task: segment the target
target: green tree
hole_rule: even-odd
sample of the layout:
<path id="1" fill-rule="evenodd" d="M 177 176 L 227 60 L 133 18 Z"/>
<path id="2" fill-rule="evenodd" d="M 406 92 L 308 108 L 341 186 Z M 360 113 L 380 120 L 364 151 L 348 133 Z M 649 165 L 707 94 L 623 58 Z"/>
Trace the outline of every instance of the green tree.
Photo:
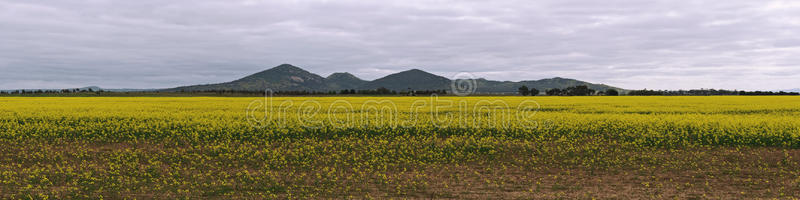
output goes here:
<path id="1" fill-rule="evenodd" d="M 547 95 L 552 96 L 562 95 L 563 91 L 561 89 L 557 88 L 553 88 L 546 91 L 546 93 Z"/>
<path id="2" fill-rule="evenodd" d="M 607 89 L 605 93 L 605 95 L 610 96 L 618 96 L 619 94 L 619 92 L 617 90 L 613 89 Z"/>
<path id="3" fill-rule="evenodd" d="M 589 87 L 585 85 L 578 85 L 580 86 L 575 86 L 569 87 L 564 90 L 567 92 L 565 92 L 567 96 L 588 96 L 594 94 L 595 91 L 591 89 L 587 88 Z"/>
<path id="4" fill-rule="evenodd" d="M 533 96 L 537 96 L 540 92 L 538 89 L 534 88 L 530 88 L 530 95 Z"/>
<path id="5" fill-rule="evenodd" d="M 524 86 L 519 87 L 518 91 L 520 95 L 525 96 L 529 95 L 530 93 L 529 89 L 528 87 L 523 85 Z"/>

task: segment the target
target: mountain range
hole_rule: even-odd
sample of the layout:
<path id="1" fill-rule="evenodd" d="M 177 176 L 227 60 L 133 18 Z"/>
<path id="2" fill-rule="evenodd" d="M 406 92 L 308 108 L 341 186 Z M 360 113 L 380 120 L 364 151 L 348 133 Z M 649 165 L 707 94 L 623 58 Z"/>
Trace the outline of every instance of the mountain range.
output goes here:
<path id="1" fill-rule="evenodd" d="M 345 89 L 366 90 L 373 90 L 381 87 L 396 91 L 423 90 L 449 90 L 453 80 L 417 69 L 413 69 L 392 74 L 370 81 L 366 81 L 346 72 L 333 73 L 327 77 L 323 77 L 300 68 L 289 64 L 284 64 L 256 73 L 234 81 L 222 83 L 186 86 L 161 90 L 166 92 L 193 91 L 230 90 L 249 91 L 261 91 L 268 88 L 274 91 L 337 91 Z M 546 79 L 514 82 L 510 81 L 497 81 L 482 79 L 473 79 L 477 84 L 475 93 L 515 93 L 520 86 L 525 86 L 543 91 L 553 88 L 564 88 L 572 86 L 585 85 L 592 89 L 602 91 L 609 89 L 623 90 L 619 88 L 602 84 L 597 84 L 571 79 L 557 77 Z"/>

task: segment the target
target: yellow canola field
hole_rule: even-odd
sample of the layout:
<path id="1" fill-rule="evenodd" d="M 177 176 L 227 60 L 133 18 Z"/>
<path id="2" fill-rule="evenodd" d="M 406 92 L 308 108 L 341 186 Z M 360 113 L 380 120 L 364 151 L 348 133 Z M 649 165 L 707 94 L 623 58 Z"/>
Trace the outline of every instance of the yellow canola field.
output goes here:
<path id="1" fill-rule="evenodd" d="M 724 96 L 702 97 L 620 97 L 289 97 L 259 98 L 231 97 L 0 97 L 0 152 L 0 199 L 384 199 L 395 198 L 502 199 L 619 199 L 713 198 L 745 199 L 800 198 L 800 109 L 800 97 L 764 97 Z"/>
<path id="2" fill-rule="evenodd" d="M 550 140 L 557 138 L 577 139 L 596 136 L 648 146 L 725 145 L 770 146 L 796 148 L 800 147 L 800 97 L 768 97 L 712 96 L 708 97 L 271 97 L 267 98 L 217 97 L 105 97 L 88 98 L 72 97 L 14 97 L 0 98 L 0 136 L 4 139 L 70 139 L 94 141 L 171 140 L 200 142 L 205 141 L 272 141 L 284 139 L 364 137 L 433 136 L 443 138 L 455 136 Z"/>

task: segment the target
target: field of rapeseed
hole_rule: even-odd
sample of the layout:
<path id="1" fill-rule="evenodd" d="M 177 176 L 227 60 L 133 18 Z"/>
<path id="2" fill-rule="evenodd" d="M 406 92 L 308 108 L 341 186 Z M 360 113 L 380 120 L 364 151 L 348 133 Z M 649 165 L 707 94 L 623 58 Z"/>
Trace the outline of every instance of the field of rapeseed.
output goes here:
<path id="1" fill-rule="evenodd" d="M 219 198 L 487 198 L 800 198 L 800 97 L 760 97 L 716 96 L 712 97 L 280 97 L 270 98 L 167 97 L 0 97 L 0 192 L 0 198 L 113 198 Z"/>

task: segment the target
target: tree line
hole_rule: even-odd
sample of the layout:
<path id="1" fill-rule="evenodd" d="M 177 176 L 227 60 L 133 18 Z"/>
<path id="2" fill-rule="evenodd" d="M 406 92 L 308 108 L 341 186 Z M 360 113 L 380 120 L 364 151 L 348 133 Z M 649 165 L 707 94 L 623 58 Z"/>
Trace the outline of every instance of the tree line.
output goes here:
<path id="1" fill-rule="evenodd" d="M 76 93 L 86 93 L 103 92 L 107 92 L 101 89 L 96 91 L 91 88 L 75 88 L 73 89 L 49 90 L 44 90 L 40 89 L 36 90 L 23 90 L 25 89 L 20 90 L 0 91 L 0 94 L 55 94 Z"/>
<path id="2" fill-rule="evenodd" d="M 408 96 L 425 95 L 437 94 L 442 95 L 447 94 L 447 90 L 417 90 L 401 91 L 391 90 L 384 87 L 380 87 L 373 90 L 365 90 L 345 89 L 337 91 L 325 91 L 327 92 L 320 91 L 298 90 L 292 90 L 274 91 L 272 94 L 282 96 L 304 96 L 311 95 L 315 96 L 326 95 L 404 95 Z M 204 93 L 227 94 L 249 94 L 264 95 L 265 91 L 243 90 L 206 90 L 184 91 L 182 89 L 181 93 Z"/>
<path id="3" fill-rule="evenodd" d="M 645 89 L 643 90 L 637 90 L 629 91 L 627 95 L 636 96 L 701 96 L 724 95 L 800 95 L 800 93 L 796 92 L 786 92 L 782 91 L 778 92 L 766 91 L 746 91 L 726 90 L 706 89 L 684 90 L 649 90 Z"/>
<path id="4" fill-rule="evenodd" d="M 391 90 L 383 87 L 372 90 L 363 90 L 347 89 L 336 91 L 309 91 L 305 90 L 293 91 L 274 91 L 273 95 L 286 96 L 310 96 L 333 95 L 401 95 L 406 96 L 429 95 L 433 94 L 444 95 L 449 93 L 445 90 L 407 90 L 401 91 Z M 628 91 L 626 95 L 633 96 L 700 96 L 723 95 L 800 95 L 798 92 L 794 92 L 750 91 L 727 90 L 705 89 L 683 90 L 650 90 L 644 89 Z M 622 94 L 614 89 L 608 89 L 604 91 L 599 91 L 592 89 L 585 85 L 581 85 L 562 88 L 554 88 L 548 89 L 543 92 L 535 88 L 530 88 L 524 85 L 518 88 L 518 94 L 524 96 L 536 96 L 540 95 L 555 96 L 617 96 Z M 97 90 L 90 88 L 75 88 L 73 89 L 49 90 L 16 90 L 0 91 L 0 95 L 32 95 L 45 94 L 49 95 L 74 94 L 82 95 L 85 94 L 107 94 L 112 95 L 119 92 L 113 92 L 105 91 L 101 89 Z M 167 92 L 153 91 L 123 92 L 126 94 L 141 94 L 154 95 L 172 93 L 195 95 L 219 95 L 223 96 L 232 95 L 254 96 L 265 95 L 264 91 L 246 90 L 196 90 L 192 91 Z"/>
<path id="5" fill-rule="evenodd" d="M 552 88 L 545 91 L 545 95 L 552 96 L 617 96 L 621 93 L 614 89 L 608 89 L 605 91 L 598 91 L 591 89 L 585 85 L 579 85 L 577 86 L 571 86 L 563 89 L 557 88 Z M 534 96 L 541 95 L 541 93 L 538 89 L 534 88 L 529 88 L 524 85 L 518 88 L 518 93 L 523 96 Z"/>

